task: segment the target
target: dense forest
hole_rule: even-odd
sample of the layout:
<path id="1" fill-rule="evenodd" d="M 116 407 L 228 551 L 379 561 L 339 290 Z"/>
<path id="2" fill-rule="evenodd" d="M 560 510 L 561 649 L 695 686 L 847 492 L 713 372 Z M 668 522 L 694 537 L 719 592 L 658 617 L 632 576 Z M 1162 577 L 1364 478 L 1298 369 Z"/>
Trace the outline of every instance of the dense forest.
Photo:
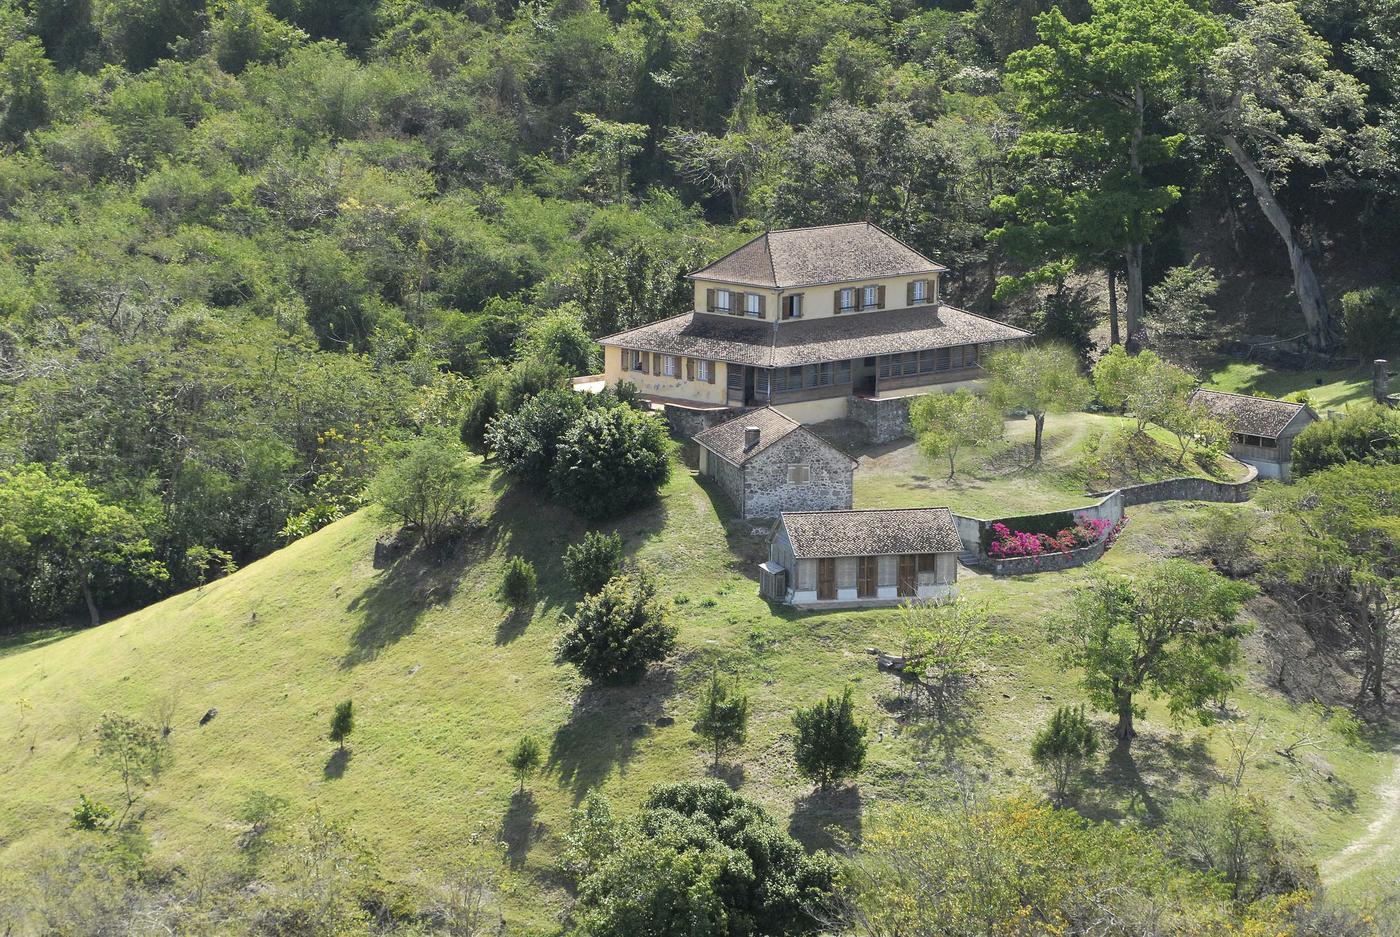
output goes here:
<path id="1" fill-rule="evenodd" d="M 2 472 L 0 623 L 9 626 L 135 606 L 245 563 L 358 507 L 375 466 L 403 439 L 457 427 L 473 390 L 508 368 L 545 358 L 579 375 L 597 366 L 588 338 L 680 312 L 691 294 L 680 276 L 764 228 L 870 219 L 953 269 L 953 301 L 1091 347 L 1112 340 L 1162 343 L 1197 359 L 1249 334 L 1294 338 L 1310 356 L 1382 352 L 1395 336 L 1400 190 L 1400 10 L 1384 0 L 1257 2 L 976 0 L 972 3 L 713 0 L 577 3 L 267 0 L 6 0 L 0 10 L 0 465 Z"/>

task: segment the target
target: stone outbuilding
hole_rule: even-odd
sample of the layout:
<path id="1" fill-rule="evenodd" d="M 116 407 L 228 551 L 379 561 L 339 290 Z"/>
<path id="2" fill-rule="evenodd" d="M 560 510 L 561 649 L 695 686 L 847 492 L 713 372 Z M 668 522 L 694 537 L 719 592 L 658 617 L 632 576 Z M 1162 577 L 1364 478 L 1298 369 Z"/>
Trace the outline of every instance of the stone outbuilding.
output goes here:
<path id="1" fill-rule="evenodd" d="M 698 433 L 693 439 L 699 450 L 699 471 L 716 481 L 742 517 L 774 517 L 787 510 L 823 510 L 846 509 L 852 507 L 854 460 L 797 421 L 771 408 L 761 408 Z"/>
<path id="2" fill-rule="evenodd" d="M 769 542 L 769 560 L 760 567 L 760 594 L 769 600 L 806 608 L 886 606 L 913 600 L 946 601 L 956 596 L 957 558 L 963 545 L 948 507 L 814 512 L 783 512 Z"/>
<path id="3" fill-rule="evenodd" d="M 1293 439 L 1309 425 L 1320 418 L 1308 405 L 1270 398 L 1258 397 L 1201 389 L 1196 389 L 1190 400 L 1204 407 L 1216 419 L 1224 423 L 1231 433 L 1230 454 L 1240 461 L 1255 467 L 1261 478 L 1288 480 L 1291 476 L 1292 448 Z"/>

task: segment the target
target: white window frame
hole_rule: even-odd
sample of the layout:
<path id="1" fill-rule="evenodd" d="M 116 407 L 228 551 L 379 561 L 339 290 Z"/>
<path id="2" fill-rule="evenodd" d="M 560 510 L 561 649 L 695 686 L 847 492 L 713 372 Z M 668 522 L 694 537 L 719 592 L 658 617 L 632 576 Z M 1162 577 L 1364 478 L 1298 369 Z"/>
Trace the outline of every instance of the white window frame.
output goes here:
<path id="1" fill-rule="evenodd" d="M 669 355 L 662 355 L 662 375 L 668 377 L 676 377 L 679 369 L 678 364 L 679 360 L 677 356 Z"/>
<path id="2" fill-rule="evenodd" d="M 627 352 L 630 357 L 630 366 L 629 370 L 636 372 L 641 372 L 642 351 L 633 349 Z"/>
<path id="3" fill-rule="evenodd" d="M 861 308 L 875 308 L 878 304 L 878 286 L 872 285 L 868 285 L 861 288 Z"/>
<path id="4" fill-rule="evenodd" d="M 923 279 L 914 281 L 913 286 L 913 301 L 916 303 L 922 303 L 928 301 L 928 281 Z"/>
<path id="5" fill-rule="evenodd" d="M 697 359 L 696 364 L 696 377 L 697 381 L 701 381 L 708 382 L 710 377 L 710 370 L 712 366 L 712 362 L 707 359 Z"/>
<path id="6" fill-rule="evenodd" d="M 760 296 L 756 293 L 745 293 L 745 305 L 744 312 L 746 316 L 758 317 L 761 315 L 760 308 Z"/>
<path id="7" fill-rule="evenodd" d="M 717 289 L 715 300 L 716 310 L 726 312 L 732 311 L 732 291 L 725 289 Z"/>
<path id="8" fill-rule="evenodd" d="M 839 311 L 855 310 L 857 296 L 855 288 L 842 288 L 839 292 Z"/>
<path id="9" fill-rule="evenodd" d="M 810 483 L 810 468 L 809 464 L 803 463 L 792 463 L 787 465 L 787 483 L 795 485 L 806 485 Z"/>

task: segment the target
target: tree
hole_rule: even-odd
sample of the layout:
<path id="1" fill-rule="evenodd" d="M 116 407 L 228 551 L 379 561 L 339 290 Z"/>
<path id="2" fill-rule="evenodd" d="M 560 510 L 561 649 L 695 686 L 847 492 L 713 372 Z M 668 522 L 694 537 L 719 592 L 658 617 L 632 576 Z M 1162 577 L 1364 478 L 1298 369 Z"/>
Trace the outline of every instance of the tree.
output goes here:
<path id="1" fill-rule="evenodd" d="M 504 468 L 529 484 L 539 487 L 547 485 L 556 460 L 558 445 L 569 429 L 595 401 L 590 396 L 568 389 L 551 387 L 542 390 L 526 399 L 512 411 L 499 413 L 490 423 L 486 433 L 485 444 Z"/>
<path id="2" fill-rule="evenodd" d="M 1319 887 L 1316 869 L 1299 860 L 1305 851 L 1273 828 L 1268 805 L 1237 790 L 1221 789 L 1204 798 L 1192 798 L 1171 804 L 1167 809 L 1163 826 L 1166 852 L 1203 873 L 1216 875 L 1229 886 L 1234 898 L 1241 903 L 1255 901 L 1273 895 L 1286 895 Z"/>
<path id="3" fill-rule="evenodd" d="M 1093 379 L 1098 397 L 1106 406 L 1120 408 L 1135 420 L 1135 434 L 1142 435 L 1148 423 L 1163 423 L 1179 413 L 1196 382 L 1190 373 L 1147 350 L 1131 356 L 1122 346 L 1116 346 L 1093 367 Z"/>
<path id="4" fill-rule="evenodd" d="M 55 76 L 53 66 L 45 55 L 42 44 L 33 37 L 9 38 L 0 60 L 0 138 L 13 144 L 22 141 L 27 133 L 48 123 L 51 116 L 50 90 L 53 86 Z"/>
<path id="5" fill-rule="evenodd" d="M 525 782 L 529 777 L 540 765 L 542 761 L 542 753 L 540 745 L 533 736 L 524 736 L 518 742 L 508 757 L 507 762 L 519 783 L 519 790 L 523 795 Z"/>
<path id="6" fill-rule="evenodd" d="M 238 74 L 251 64 L 278 61 L 291 49 L 305 42 L 307 37 L 303 31 L 275 17 L 260 0 L 219 0 L 215 7 L 209 30 L 212 50 L 220 68 L 230 74 Z"/>
<path id="7" fill-rule="evenodd" d="M 461 445 L 441 434 L 421 437 L 402 447 L 375 476 L 370 486 L 370 496 L 388 516 L 419 533 L 426 544 L 435 544 L 452 531 L 471 508 L 470 488 L 471 474 L 466 464 L 466 454 Z"/>
<path id="8" fill-rule="evenodd" d="M 502 579 L 500 590 L 501 597 L 514 608 L 518 609 L 526 607 L 534 601 L 538 584 L 537 572 L 533 563 L 521 556 L 513 556 L 508 560 Z"/>
<path id="9" fill-rule="evenodd" d="M 954 478 L 957 453 L 963 448 L 997 440 L 1003 436 L 1003 415 L 995 404 L 964 389 L 949 393 L 935 392 L 921 396 L 910 406 L 910 422 L 921 449 L 931 458 L 948 457 L 949 479 Z"/>
<path id="10" fill-rule="evenodd" d="M 1349 462 L 1372 464 L 1400 464 L 1400 413 L 1391 408 L 1372 404 L 1350 406 L 1339 418 L 1314 421 L 1295 437 L 1293 444 L 1293 471 L 1296 476 L 1305 476 Z"/>
<path id="11" fill-rule="evenodd" d="M 1149 312 L 1146 322 L 1146 332 L 1152 344 L 1178 356 L 1187 357 L 1213 349 L 1219 338 L 1218 331 L 1209 321 L 1212 312 L 1210 301 L 1222 286 L 1214 269 L 1197 263 L 1196 257 L 1189 264 L 1170 268 L 1163 274 L 1162 279 L 1149 290 L 1147 296 Z"/>
<path id="12" fill-rule="evenodd" d="M 989 357 L 983 366 L 989 375 L 987 395 L 1002 411 L 1021 409 L 1033 417 L 1035 426 L 1033 462 L 1039 465 L 1042 460 L 1042 441 L 1045 418 L 1048 413 L 1062 413 L 1082 409 L 1092 396 L 1092 387 L 1080 372 L 1078 356 L 1069 348 L 1062 345 L 1045 345 L 1000 351 Z"/>
<path id="13" fill-rule="evenodd" d="M 588 531 L 580 542 L 568 546 L 563 555 L 563 568 L 571 583 L 580 594 L 587 595 L 596 593 L 611 579 L 618 574 L 621 568 L 623 552 L 622 538 L 618 532 Z"/>
<path id="14" fill-rule="evenodd" d="M 138 797 L 138 788 L 152 782 L 164 766 L 166 758 L 166 749 L 157 728 L 140 719 L 119 714 L 107 713 L 102 716 L 96 731 L 96 758 L 118 774 L 122 782 L 127 804 L 119 822 L 123 821 Z"/>
<path id="15" fill-rule="evenodd" d="M 329 736 L 330 740 L 337 743 L 341 752 L 346 750 L 345 742 L 353 730 L 354 726 L 353 702 L 347 699 L 337 704 L 334 709 L 330 725 Z"/>
<path id="16" fill-rule="evenodd" d="M 1228 427 L 1214 416 L 1203 403 L 1185 398 L 1175 398 L 1170 406 L 1163 407 L 1156 415 L 1155 423 L 1173 435 L 1177 441 L 1178 449 L 1177 466 L 1181 466 L 1187 454 L 1193 445 L 1204 451 L 1218 453 L 1223 452 L 1228 448 L 1230 436 Z"/>
<path id="17" fill-rule="evenodd" d="M 985 605 L 961 599 L 954 602 L 940 605 L 927 602 L 907 602 L 900 608 L 904 633 L 900 676 L 916 685 L 936 707 L 943 707 L 959 693 L 984 660 L 983 653 L 1004 643 L 1005 638 L 993 628 Z"/>
<path id="18" fill-rule="evenodd" d="M 855 776 L 863 766 L 867 745 L 865 741 L 867 725 L 855 719 L 852 692 L 848 685 L 839 697 L 831 696 L 807 709 L 800 708 L 792 715 L 796 733 L 794 744 L 794 761 L 799 774 L 824 790 L 842 779 Z"/>
<path id="19" fill-rule="evenodd" d="M 1388 353 L 1400 345 L 1400 286 L 1376 286 L 1344 293 L 1341 299 L 1343 335 L 1350 350 L 1365 359 Z"/>
<path id="20" fill-rule="evenodd" d="M 1153 563 L 1134 578 L 1102 575 L 1076 593 L 1072 613 L 1057 623 L 1053 637 L 1063 646 L 1063 663 L 1082 669 L 1081 683 L 1092 707 L 1117 714 L 1116 737 L 1126 746 L 1135 735 L 1134 718 L 1143 714 L 1137 695 L 1166 696 L 1173 717 L 1210 721 L 1208 706 L 1236 684 L 1229 670 L 1239 659 L 1238 639 L 1249 631 L 1249 625 L 1235 621 L 1240 609 L 1256 589 L 1246 583 L 1234 582 L 1189 561 L 1172 559 Z"/>
<path id="21" fill-rule="evenodd" d="M 557 500 L 586 519 L 594 520 L 618 516 L 655 499 L 660 486 L 669 479 L 671 446 L 664 423 L 652 413 L 644 413 L 625 406 L 614 406 L 605 408 L 591 408 L 572 424 L 559 440 L 550 479 L 551 492 Z"/>
<path id="22" fill-rule="evenodd" d="M 713 766 L 717 769 L 721 757 L 727 749 L 743 745 L 746 737 L 749 712 L 749 698 L 741 692 L 737 679 L 732 683 L 722 682 L 717 669 L 712 672 L 711 681 L 701 692 L 696 721 L 693 728 L 696 734 L 711 746 L 713 754 Z"/>
<path id="23" fill-rule="evenodd" d="M 634 683 L 641 679 L 649 665 L 668 656 L 675 647 L 677 628 L 669 622 L 669 607 L 656 597 L 656 587 L 650 575 L 642 569 L 610 579 L 598 593 L 585 596 L 579 603 L 573 615 L 565 619 L 568 629 L 558 645 L 561 659 L 576 666 L 584 677 L 599 683 Z"/>
<path id="24" fill-rule="evenodd" d="M 1366 108 L 1364 87 L 1353 77 L 1328 66 L 1328 45 L 1308 27 L 1295 3 L 1260 0 L 1244 5 L 1242 15 L 1224 20 L 1226 33 L 1214 41 L 1193 93 L 1173 110 L 1172 116 L 1182 127 L 1209 138 L 1222 146 L 1246 177 L 1259 207 L 1286 247 L 1293 276 L 1294 292 L 1306 323 L 1309 347 L 1326 352 L 1336 344 L 1336 330 L 1325 294 L 1313 266 L 1309 250 L 1280 194 L 1296 169 L 1340 170 L 1362 157 L 1362 150 L 1379 141 L 1376 135 L 1359 132 Z"/>
<path id="25" fill-rule="evenodd" d="M 598 345 L 589 335 L 583 324 L 584 311 L 577 303 L 569 302 L 550 313 L 532 321 L 526 328 L 526 333 L 518 347 L 520 358 L 533 358 L 556 363 L 566 371 L 570 377 L 592 373 L 598 362 Z"/>
<path id="26" fill-rule="evenodd" d="M 626 200 L 629 193 L 628 180 L 631 161 L 642 149 L 641 143 L 648 129 L 642 124 L 611 121 L 589 113 L 579 112 L 575 114 L 583 128 L 576 140 L 579 150 L 579 158 L 593 177 L 598 191 L 606 198 L 620 202 Z"/>
<path id="27" fill-rule="evenodd" d="M 1392 633 L 1400 602 L 1400 513 L 1394 507 L 1400 500 L 1400 466 L 1350 463 L 1328 468 L 1269 493 L 1266 503 L 1272 529 L 1264 539 L 1266 571 L 1275 591 L 1292 602 L 1311 620 L 1334 622 L 1342 627 L 1361 657 L 1362 667 L 1356 700 L 1358 708 L 1368 704 L 1382 709 L 1386 696 L 1386 675 L 1394 660 Z"/>
<path id="28" fill-rule="evenodd" d="M 578 900 L 574 916 L 579 933 L 591 937 L 729 937 L 736 934 L 803 936 L 820 932 L 820 910 L 833 896 L 837 882 L 837 864 L 827 853 L 808 854 L 761 806 L 731 791 L 723 782 L 712 780 L 654 787 L 635 818 L 616 820 L 606 802 L 593 794 L 575 814 L 569 833 L 566 865 L 576 875 Z"/>
<path id="29" fill-rule="evenodd" d="M 1119 255 L 1106 263 L 1113 272 L 1120 262 L 1127 273 L 1127 332 L 1132 340 L 1144 317 L 1143 246 L 1159 223 L 1163 212 L 1180 197 L 1178 187 L 1153 183 L 1148 171 L 1170 159 L 1182 138 L 1153 132 L 1150 114 L 1172 98 L 1217 30 L 1212 20 L 1184 0 L 1091 0 L 1091 16 L 1073 23 L 1057 6 L 1035 19 L 1040 44 L 1007 58 L 1007 85 L 1015 93 L 1029 128 L 1013 149 L 1013 158 L 1028 164 L 1030 178 L 1013 195 L 999 197 L 992 206 L 1012 219 L 993 234 L 1013 256 L 1049 261 L 1029 277 L 1032 282 L 1063 276 L 1065 269 L 1104 263 L 1109 254 Z"/>
<path id="30" fill-rule="evenodd" d="M 138 582 L 155 583 L 169 578 L 167 568 L 153 557 L 153 548 L 137 519 L 124 508 L 110 503 L 80 480 L 59 469 L 30 463 L 0 472 L 0 576 L 4 583 L 0 606 L 12 605 L 19 614 L 29 614 L 31 609 L 44 607 L 41 597 L 46 586 L 83 600 L 93 627 L 101 622 L 95 592 L 99 584 L 126 576 Z"/>
<path id="31" fill-rule="evenodd" d="M 1053 784 L 1055 800 L 1063 802 L 1073 781 L 1087 763 L 1098 752 L 1098 736 L 1085 715 L 1083 707 L 1060 706 L 1056 710 L 1048 723 L 1033 736 L 1031 752 L 1033 762 L 1048 774 Z"/>

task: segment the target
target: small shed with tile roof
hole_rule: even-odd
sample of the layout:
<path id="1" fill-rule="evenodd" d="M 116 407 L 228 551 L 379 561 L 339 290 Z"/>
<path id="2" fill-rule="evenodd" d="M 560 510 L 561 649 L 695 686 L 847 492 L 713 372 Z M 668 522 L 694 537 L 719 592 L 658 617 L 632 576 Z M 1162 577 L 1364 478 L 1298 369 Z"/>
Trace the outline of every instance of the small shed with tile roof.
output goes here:
<path id="1" fill-rule="evenodd" d="M 1264 397 L 1250 396 L 1201 388 L 1192 393 L 1192 403 L 1202 407 L 1226 426 L 1231 435 L 1230 454 L 1241 461 L 1254 466 L 1263 478 L 1286 479 L 1291 475 L 1291 452 L 1294 438 L 1320 417 L 1305 404 Z"/>
<path id="2" fill-rule="evenodd" d="M 824 510 L 849 508 L 852 504 L 854 460 L 808 428 L 775 409 L 763 407 L 705 430 L 693 437 L 699 451 L 700 473 L 716 482 L 742 517 L 774 517 L 786 510 Z"/>
<path id="3" fill-rule="evenodd" d="M 891 605 L 907 601 L 945 601 L 956 593 L 957 557 L 963 547 L 950 510 L 945 507 L 916 508 L 783 513 L 769 541 L 769 560 L 761 568 L 760 587 L 765 597 L 803 607 Z"/>

